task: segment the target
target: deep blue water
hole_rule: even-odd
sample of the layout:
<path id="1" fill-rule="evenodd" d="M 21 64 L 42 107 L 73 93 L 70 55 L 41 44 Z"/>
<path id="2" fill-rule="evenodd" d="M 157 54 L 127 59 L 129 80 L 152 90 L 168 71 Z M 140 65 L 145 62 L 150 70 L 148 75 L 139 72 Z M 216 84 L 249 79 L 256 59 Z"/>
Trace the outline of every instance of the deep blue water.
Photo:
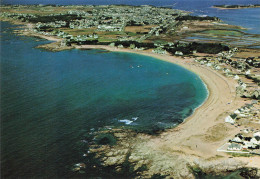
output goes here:
<path id="1" fill-rule="evenodd" d="M 260 4 L 260 0 L 159 0 L 161 1 L 155 0 L 96 0 L 38 0 L 2 0 L 2 4 L 52 4 L 71 5 L 75 4 L 90 5 L 100 5 L 117 4 L 140 5 L 145 5 L 164 6 L 190 11 L 197 15 L 203 15 L 216 16 L 220 18 L 225 22 L 230 24 L 242 26 L 248 28 L 247 32 L 256 34 L 260 34 L 260 8 L 237 9 L 229 10 L 222 10 L 214 8 L 210 8 L 214 5 L 229 4 Z"/>
<path id="2" fill-rule="evenodd" d="M 100 50 L 73 50 L 58 52 L 51 52 L 33 48 L 40 44 L 49 43 L 47 41 L 29 37 L 18 36 L 11 32 L 18 27 L 2 21 L 1 26 L 1 116 L 2 176 L 23 177 L 37 177 L 44 176 L 49 178 L 58 177 L 65 177 L 70 169 L 66 168 L 79 161 L 83 151 L 79 150 L 78 143 L 86 133 L 91 130 L 96 130 L 105 126 L 116 126 L 125 125 L 135 127 L 142 126 L 148 128 L 155 125 L 162 127 L 170 127 L 182 122 L 188 115 L 206 99 L 207 95 L 206 87 L 197 75 L 179 66 L 158 60 L 150 57 L 126 53 L 110 53 Z M 128 125 L 121 120 L 135 121 Z"/>

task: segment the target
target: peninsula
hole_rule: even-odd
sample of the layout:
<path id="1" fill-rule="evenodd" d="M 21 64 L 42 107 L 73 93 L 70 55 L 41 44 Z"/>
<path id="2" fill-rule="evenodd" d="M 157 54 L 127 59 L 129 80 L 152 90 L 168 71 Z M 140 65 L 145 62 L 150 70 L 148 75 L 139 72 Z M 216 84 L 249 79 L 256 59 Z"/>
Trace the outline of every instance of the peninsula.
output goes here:
<path id="1" fill-rule="evenodd" d="M 73 165 L 72 170 L 76 175 L 91 171 L 98 173 L 100 169 L 113 170 L 115 176 L 125 174 L 138 178 L 154 178 L 158 177 L 169 178 L 193 178 L 202 176 L 206 174 L 217 175 L 228 175 L 232 172 L 236 172 L 240 176 L 252 178 L 260 176 L 260 109 L 260 57 L 259 49 L 248 48 L 248 43 L 242 43 L 247 38 L 257 39 L 260 35 L 244 33 L 241 27 L 225 24 L 217 17 L 201 16 L 193 16 L 188 12 L 173 9 L 148 6 L 126 6 L 122 5 L 94 6 L 70 6 L 36 5 L 25 6 L 21 5 L 13 6 L 1 6 L 0 20 L 24 25 L 24 29 L 18 30 L 18 34 L 44 38 L 55 42 L 39 46 L 48 50 L 57 51 L 76 48 L 81 49 L 103 49 L 107 50 L 142 54 L 180 65 L 198 74 L 207 85 L 209 92 L 209 96 L 205 103 L 195 111 L 192 115 L 176 128 L 168 129 L 155 128 L 148 130 L 140 130 L 136 131 L 129 128 L 116 128 L 106 127 L 85 139 L 91 141 L 84 156 L 93 158 L 98 161 L 95 165 L 86 160 Z M 188 39 L 194 33 L 206 36 L 208 39 Z M 252 40 L 250 45 L 255 46 L 259 45 L 259 40 Z M 228 35 L 236 44 L 231 44 L 225 40 Z"/>
<path id="2" fill-rule="evenodd" d="M 251 4 L 249 5 L 215 5 L 212 7 L 223 9 L 236 9 L 251 8 L 259 8 L 260 6 L 260 4 L 253 4 L 255 5 Z"/>

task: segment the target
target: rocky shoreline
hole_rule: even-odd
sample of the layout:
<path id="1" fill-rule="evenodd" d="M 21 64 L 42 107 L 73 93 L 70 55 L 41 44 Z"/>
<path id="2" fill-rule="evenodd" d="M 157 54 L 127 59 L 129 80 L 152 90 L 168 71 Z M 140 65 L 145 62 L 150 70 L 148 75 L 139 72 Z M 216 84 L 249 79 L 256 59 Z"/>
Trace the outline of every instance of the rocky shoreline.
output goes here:
<path id="1" fill-rule="evenodd" d="M 151 178 L 155 177 L 168 178 L 193 178 L 210 175 L 213 176 L 227 176 L 232 174 L 237 176 L 241 175 L 245 177 L 255 178 L 260 177 L 260 170 L 256 168 L 246 168 L 246 163 L 231 157 L 229 158 L 224 158 L 220 156 L 206 160 L 196 156 L 188 156 L 181 150 L 172 152 L 168 152 L 163 154 L 157 151 L 152 151 L 148 146 L 142 145 L 153 138 L 161 136 L 152 136 L 150 135 L 137 133 L 127 129 L 116 129 L 112 130 L 106 130 L 96 133 L 93 137 L 93 141 L 89 143 L 89 148 L 84 157 L 88 157 L 90 155 L 94 160 L 99 161 L 95 164 L 86 162 L 86 166 L 81 168 L 77 167 L 73 169 L 76 171 L 83 171 L 91 175 L 95 171 L 101 169 L 105 171 L 109 168 L 110 174 L 101 172 L 100 175 L 107 177 L 110 175 L 114 177 L 119 176 L 127 176 L 130 178 Z M 116 139 L 116 145 L 112 143 Z"/>

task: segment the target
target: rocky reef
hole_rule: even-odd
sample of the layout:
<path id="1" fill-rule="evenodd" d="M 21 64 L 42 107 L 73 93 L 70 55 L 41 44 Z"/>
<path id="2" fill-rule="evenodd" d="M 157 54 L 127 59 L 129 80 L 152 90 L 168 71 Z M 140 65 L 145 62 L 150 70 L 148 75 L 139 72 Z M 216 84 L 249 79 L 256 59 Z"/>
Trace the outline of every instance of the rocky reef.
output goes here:
<path id="1" fill-rule="evenodd" d="M 229 158 L 225 159 L 221 156 L 216 156 L 215 158 L 207 159 L 203 159 L 197 156 L 188 154 L 181 150 L 172 152 L 163 150 L 155 150 L 147 143 L 159 135 L 155 136 L 146 134 L 138 133 L 128 129 L 112 129 L 98 132 L 94 134 L 92 142 L 90 142 L 88 151 L 82 156 L 91 156 L 92 158 L 91 163 L 87 163 L 89 160 L 84 161 L 90 166 L 83 169 L 87 173 L 94 172 L 100 176 L 110 177 L 143 178 L 197 178 L 201 176 L 211 175 L 212 176 L 221 176 L 230 175 L 233 171 L 237 175 L 241 175 L 253 177 L 257 177 L 260 173 L 257 169 L 251 168 L 245 168 L 246 164 L 245 162 L 239 161 L 234 158 Z M 93 160 L 98 161 L 94 166 L 93 164 Z M 82 162 L 80 166 L 83 166 Z"/>

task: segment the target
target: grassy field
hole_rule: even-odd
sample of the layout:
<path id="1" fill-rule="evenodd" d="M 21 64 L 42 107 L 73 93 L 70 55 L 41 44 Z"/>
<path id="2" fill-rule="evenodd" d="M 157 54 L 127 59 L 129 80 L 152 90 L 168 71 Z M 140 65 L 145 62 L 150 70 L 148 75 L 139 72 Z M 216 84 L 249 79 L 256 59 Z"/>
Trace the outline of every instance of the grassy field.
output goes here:
<path id="1" fill-rule="evenodd" d="M 62 28 L 60 30 L 65 32 L 66 33 L 67 33 L 74 36 L 81 35 L 83 35 L 94 34 L 92 33 L 96 32 L 96 28 L 79 29 Z"/>
<path id="2" fill-rule="evenodd" d="M 125 32 L 140 33 L 148 33 L 151 29 L 152 28 L 157 26 L 154 25 L 148 25 L 144 26 L 126 26 L 125 28 Z"/>
<path id="3" fill-rule="evenodd" d="M 59 7 L 51 6 L 30 6 L 30 8 L 26 7 L 27 6 L 11 7 L 13 8 L 2 6 L 1 8 L 0 6 L 0 10 L 1 12 L 18 13 L 30 14 L 41 15 L 46 15 L 55 14 L 64 13 L 68 12 L 68 11 L 73 9 L 74 10 L 81 10 L 88 11 L 92 10 L 92 8 L 80 6 L 74 6 L 72 9 L 71 6 L 63 6 Z"/>
<path id="4" fill-rule="evenodd" d="M 208 31 L 203 31 L 204 34 L 207 34 L 217 36 L 242 36 L 243 34 L 244 33 L 234 30 L 206 30 Z"/>

